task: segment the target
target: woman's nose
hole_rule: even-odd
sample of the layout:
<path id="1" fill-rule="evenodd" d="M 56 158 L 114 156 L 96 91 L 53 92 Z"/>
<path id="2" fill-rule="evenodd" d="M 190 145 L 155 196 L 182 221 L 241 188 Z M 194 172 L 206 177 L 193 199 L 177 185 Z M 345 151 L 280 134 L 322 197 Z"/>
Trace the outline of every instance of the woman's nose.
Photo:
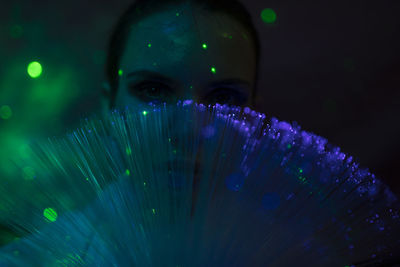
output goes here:
<path id="1" fill-rule="evenodd" d="M 175 151 L 178 158 L 188 151 L 195 148 L 194 142 L 202 142 L 203 138 L 203 130 L 207 123 L 206 112 L 202 112 L 197 110 L 194 100 L 190 99 L 186 104 L 191 104 L 185 107 L 176 107 L 173 112 L 169 114 L 168 123 L 169 133 L 170 131 L 169 141 L 175 154 Z M 185 102 L 182 103 L 185 105 Z"/>

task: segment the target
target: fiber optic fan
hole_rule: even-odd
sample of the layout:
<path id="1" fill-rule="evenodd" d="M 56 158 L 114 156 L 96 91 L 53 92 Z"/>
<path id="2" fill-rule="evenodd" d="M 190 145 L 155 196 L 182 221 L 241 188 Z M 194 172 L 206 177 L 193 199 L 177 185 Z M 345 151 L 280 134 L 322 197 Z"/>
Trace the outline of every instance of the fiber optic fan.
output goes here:
<path id="1" fill-rule="evenodd" d="M 301 130 L 298 125 L 272 119 L 267 122 L 265 115 L 250 109 L 217 104 L 207 106 L 186 100 L 173 105 L 145 105 L 112 111 L 105 117 L 94 117 L 83 120 L 80 128 L 63 136 L 31 143 L 31 160 L 17 163 L 31 166 L 35 174 L 31 180 L 21 176 L 0 185 L 1 222 L 21 237 L 0 248 L 0 266 L 270 266 L 394 266 L 399 255 L 400 235 L 399 201 L 381 181 L 323 138 Z"/>

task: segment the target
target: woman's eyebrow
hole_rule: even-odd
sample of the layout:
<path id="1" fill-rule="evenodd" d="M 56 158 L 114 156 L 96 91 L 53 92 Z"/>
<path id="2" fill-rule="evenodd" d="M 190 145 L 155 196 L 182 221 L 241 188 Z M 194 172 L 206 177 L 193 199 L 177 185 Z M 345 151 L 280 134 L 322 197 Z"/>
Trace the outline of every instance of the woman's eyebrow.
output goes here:
<path id="1" fill-rule="evenodd" d="M 234 87 L 246 94 L 250 94 L 251 90 L 251 86 L 250 83 L 244 80 L 237 78 L 232 78 L 230 79 L 226 79 L 218 81 L 214 81 L 208 84 L 208 88 L 211 88 L 211 90 L 214 88 L 221 86 L 236 86 Z"/>
<path id="2" fill-rule="evenodd" d="M 137 71 L 132 72 L 128 74 L 127 73 L 127 78 L 137 77 L 141 78 L 145 78 L 159 81 L 160 82 L 164 82 L 170 84 L 175 84 L 176 82 L 172 79 L 157 72 L 149 70 L 139 70 Z"/>
<path id="3" fill-rule="evenodd" d="M 244 80 L 237 78 L 232 78 L 230 79 L 226 79 L 218 81 L 214 81 L 208 84 L 208 87 L 214 87 L 222 84 L 223 85 L 243 85 L 247 87 L 251 86 L 250 85 L 250 83 Z"/>

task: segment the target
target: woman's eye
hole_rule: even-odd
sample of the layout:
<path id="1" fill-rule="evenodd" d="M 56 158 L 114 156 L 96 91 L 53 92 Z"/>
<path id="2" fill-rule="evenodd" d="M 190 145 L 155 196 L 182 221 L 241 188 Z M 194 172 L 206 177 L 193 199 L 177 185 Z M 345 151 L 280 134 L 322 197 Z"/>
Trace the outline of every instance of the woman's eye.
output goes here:
<path id="1" fill-rule="evenodd" d="M 171 96 L 171 91 L 168 86 L 163 84 L 157 83 L 142 83 L 131 87 L 132 92 L 142 100 L 146 102 L 167 102 Z"/>
<path id="2" fill-rule="evenodd" d="M 241 105 L 246 102 L 246 99 L 238 93 L 233 90 L 229 89 L 221 89 L 214 91 L 210 96 L 208 100 L 213 104 L 218 103 L 222 104 L 237 105 Z"/>

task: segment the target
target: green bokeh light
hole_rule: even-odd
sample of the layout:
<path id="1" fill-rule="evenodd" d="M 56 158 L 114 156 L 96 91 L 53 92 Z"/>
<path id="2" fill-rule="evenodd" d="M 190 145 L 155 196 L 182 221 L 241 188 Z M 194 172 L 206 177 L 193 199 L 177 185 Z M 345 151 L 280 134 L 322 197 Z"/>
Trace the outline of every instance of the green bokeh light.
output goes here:
<path id="1" fill-rule="evenodd" d="M 29 63 L 27 70 L 28 73 L 31 78 L 38 78 L 42 73 L 42 67 L 40 63 L 36 61 L 32 61 L 34 62 Z"/>
<path id="2" fill-rule="evenodd" d="M 203 43 L 202 46 L 203 49 L 207 49 L 207 44 L 205 43 Z"/>
<path id="3" fill-rule="evenodd" d="M 216 68 L 215 67 L 211 67 L 211 72 L 215 74 L 216 72 Z"/>
<path id="4" fill-rule="evenodd" d="M 3 105 L 0 109 L 0 116 L 1 118 L 7 120 L 5 119 L 9 119 L 12 115 L 12 111 L 11 108 L 7 105 Z"/>
<path id="5" fill-rule="evenodd" d="M 125 174 L 128 176 L 130 176 L 130 170 L 128 169 L 126 169 Z"/>
<path id="6" fill-rule="evenodd" d="M 55 222 L 58 216 L 57 212 L 52 208 L 46 208 L 43 213 L 44 217 L 50 221 L 51 222 Z"/>
<path id="7" fill-rule="evenodd" d="M 150 43 L 149 42 L 148 47 L 151 48 L 152 44 Z"/>
<path id="8" fill-rule="evenodd" d="M 271 24 L 275 22 L 277 18 L 277 16 L 274 10 L 270 8 L 266 8 L 262 10 L 261 15 L 261 19 L 266 23 Z"/>
<path id="9" fill-rule="evenodd" d="M 142 113 L 145 117 L 146 116 L 148 112 L 147 111 L 143 111 Z"/>
<path id="10" fill-rule="evenodd" d="M 123 70 L 121 69 L 119 69 L 118 74 L 120 76 L 124 75 L 123 74 Z"/>

